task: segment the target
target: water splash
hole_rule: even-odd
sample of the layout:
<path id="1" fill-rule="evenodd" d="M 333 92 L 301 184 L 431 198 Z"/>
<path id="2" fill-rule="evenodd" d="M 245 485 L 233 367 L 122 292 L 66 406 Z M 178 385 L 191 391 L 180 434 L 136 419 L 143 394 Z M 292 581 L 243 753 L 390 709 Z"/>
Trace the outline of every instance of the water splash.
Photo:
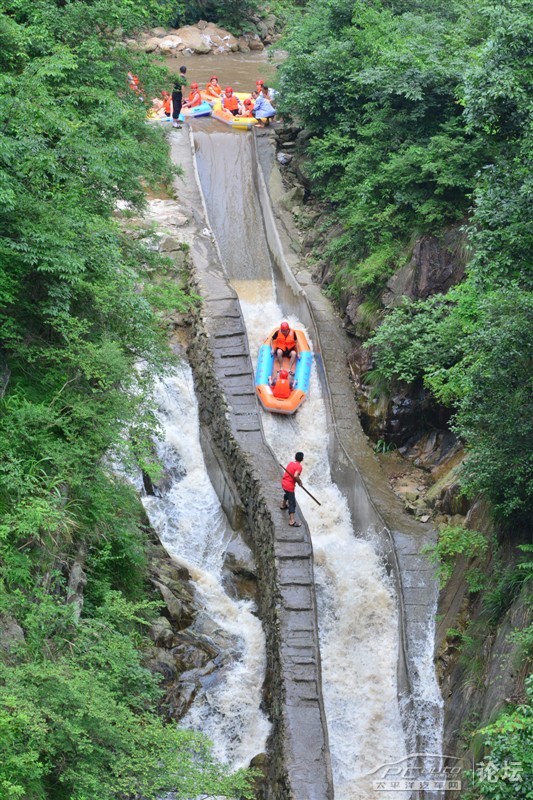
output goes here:
<path id="1" fill-rule="evenodd" d="M 188 365 L 181 364 L 174 374 L 156 384 L 157 416 L 164 434 L 156 443 L 158 459 L 165 466 L 166 478 L 159 496 L 144 496 L 143 503 L 151 523 L 170 555 L 188 569 L 195 587 L 197 602 L 209 618 L 234 644 L 231 662 L 224 669 L 221 679 L 206 682 L 181 724 L 207 734 L 214 744 L 214 754 L 235 769 L 247 765 L 255 755 L 265 751 L 270 725 L 260 709 L 262 688 L 266 666 L 265 640 L 260 621 L 254 614 L 255 608 L 251 601 L 230 599 L 222 587 L 222 569 L 226 548 L 232 534 L 206 470 L 199 438 L 199 423 L 191 370 Z"/>
<path id="2" fill-rule="evenodd" d="M 336 797 L 345 800 L 368 800 L 374 797 L 371 779 L 364 777 L 381 764 L 399 759 L 407 755 L 397 694 L 396 670 L 398 657 L 398 612 L 393 587 L 371 542 L 355 536 L 346 499 L 331 478 L 328 456 L 328 433 L 325 407 L 318 378 L 315 371 L 312 375 L 309 397 L 294 418 L 264 413 L 263 424 L 267 440 L 282 464 L 292 460 L 297 449 L 304 451 L 304 481 L 306 486 L 322 503 L 319 507 L 304 493 L 298 491 L 298 501 L 312 533 L 317 598 L 324 699 L 328 728 Z M 267 330 L 279 323 L 282 313 L 267 282 L 262 281 L 259 292 L 255 282 L 233 281 L 232 285 L 238 293 L 252 351 L 256 351 Z M 389 796 L 390 800 L 407 800 L 409 792 L 397 792 Z M 293 327 L 303 328 L 293 315 L 287 319 Z"/>

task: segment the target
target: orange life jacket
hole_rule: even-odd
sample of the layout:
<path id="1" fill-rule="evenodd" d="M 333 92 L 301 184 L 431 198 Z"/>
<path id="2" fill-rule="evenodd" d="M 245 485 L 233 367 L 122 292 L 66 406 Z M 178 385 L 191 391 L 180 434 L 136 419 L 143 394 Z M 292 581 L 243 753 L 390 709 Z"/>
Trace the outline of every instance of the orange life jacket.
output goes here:
<path id="1" fill-rule="evenodd" d="M 171 112 L 171 97 L 167 97 L 164 102 L 163 107 L 165 113 L 170 114 Z"/>
<path id="2" fill-rule="evenodd" d="M 281 399 L 286 399 L 290 396 L 291 390 L 290 383 L 289 379 L 285 378 L 278 378 L 273 388 L 273 393 L 276 398 Z"/>
<path id="3" fill-rule="evenodd" d="M 224 108 L 230 111 L 238 109 L 239 105 L 239 99 L 234 95 L 229 96 L 225 95 L 222 102 Z"/>
<path id="4" fill-rule="evenodd" d="M 206 92 L 210 97 L 217 98 L 222 94 L 222 88 L 217 84 L 208 83 L 206 87 Z"/>
<path id="5" fill-rule="evenodd" d="M 188 107 L 195 107 L 201 104 L 202 102 L 201 96 L 198 90 L 194 90 L 190 92 L 188 99 Z"/>
<path id="6" fill-rule="evenodd" d="M 294 332 L 291 329 L 285 336 L 279 328 L 274 344 L 276 349 L 289 350 L 296 348 L 296 340 Z"/>

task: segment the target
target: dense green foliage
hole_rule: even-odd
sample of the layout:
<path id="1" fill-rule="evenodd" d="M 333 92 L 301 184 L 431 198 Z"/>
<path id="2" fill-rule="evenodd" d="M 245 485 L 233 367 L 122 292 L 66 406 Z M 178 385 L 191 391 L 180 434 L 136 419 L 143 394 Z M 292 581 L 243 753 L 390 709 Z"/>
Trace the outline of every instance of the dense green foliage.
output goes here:
<path id="1" fill-rule="evenodd" d="M 111 800 L 118 797 L 158 797 L 162 791 L 176 787 L 178 798 L 191 798 L 200 791 L 211 794 L 248 796 L 246 775 L 227 776 L 224 769 L 214 761 L 202 736 L 166 725 L 149 710 L 160 696 L 155 677 L 140 665 L 132 630 L 142 624 L 150 604 L 129 602 L 119 593 L 109 592 L 91 618 L 74 621 L 71 607 L 41 591 L 33 608 L 21 598 L 17 611 L 26 631 L 26 642 L 7 663 L 0 662 L 0 795 L 4 798 L 53 798 L 57 800 Z"/>
<path id="2" fill-rule="evenodd" d="M 466 794 L 464 800 L 530 800 L 533 795 L 531 784 L 531 776 L 533 772 L 533 676 L 527 680 L 528 703 L 507 711 L 500 715 L 494 723 L 476 732 L 476 737 L 481 738 L 488 754 L 477 767 L 473 777 L 473 789 Z"/>
<path id="3" fill-rule="evenodd" d="M 168 18 L 172 25 L 179 26 L 187 24 L 196 24 L 200 19 L 217 23 L 227 28 L 236 34 L 252 28 L 250 17 L 256 15 L 260 16 L 263 9 L 261 3 L 257 0 L 179 0 L 175 2 L 171 0 L 165 0 Z"/>
<path id="4" fill-rule="evenodd" d="M 456 408 L 454 428 L 470 448 L 464 479 L 466 491 L 487 493 L 501 519 L 523 522 L 530 514 L 533 492 L 533 466 L 530 443 L 533 432 L 531 254 L 533 250 L 531 154 L 532 140 L 533 29 L 531 0 L 477 0 L 473 3 L 387 0 L 330 0 L 326 3 L 311 2 L 286 37 L 290 57 L 281 69 L 282 111 L 294 114 L 314 135 L 308 147 L 308 170 L 316 190 L 331 201 L 346 230 L 330 250 L 336 269 L 333 290 L 356 291 L 374 303 L 391 272 L 404 264 L 414 237 L 426 231 L 437 235 L 447 225 L 463 221 L 467 225 L 471 258 L 466 281 L 443 296 L 405 303 L 387 316 L 372 340 L 376 354 L 376 381 L 411 381 L 421 376 L 439 401 Z"/>
<path id="5" fill-rule="evenodd" d="M 335 206 L 346 227 L 342 256 L 353 269 L 379 246 L 390 245 L 391 239 L 408 239 L 413 230 L 430 230 L 447 220 L 464 218 L 469 205 L 468 193 L 472 190 L 475 172 L 486 160 L 486 144 L 477 132 L 467 132 L 456 94 L 467 50 L 480 38 L 479 18 L 473 18 L 470 6 L 455 1 L 445 4 L 339 0 L 310 3 L 307 12 L 286 39 L 290 57 L 281 67 L 282 110 L 295 116 L 316 135 L 309 146 L 310 172 L 316 186 Z"/>
<path id="6" fill-rule="evenodd" d="M 164 790 L 177 789 L 178 796 L 247 794 L 248 776 L 226 777 L 200 736 L 166 727 L 154 711 L 161 695 L 156 679 L 142 664 L 146 641 L 143 631 L 155 610 L 146 589 L 146 538 L 135 494 L 110 471 L 109 454 L 123 462 L 149 460 L 148 442 L 154 429 L 150 399 L 151 380 L 168 362 L 165 332 L 151 304 L 186 308 L 192 300 L 169 282 L 168 265 L 127 234 L 114 217 L 117 202 L 142 209 L 145 185 L 165 182 L 173 173 L 163 132 L 145 123 L 146 107 L 128 87 L 127 72 L 134 69 L 149 92 L 164 84 L 161 70 L 117 44 L 112 30 L 135 31 L 148 21 L 150 9 L 126 0 L 71 2 L 47 0 L 2 0 L 0 20 L 0 389 L 0 631 L 16 631 L 0 649 L 0 794 L 2 798 L 101 800 L 138 796 L 155 797 Z M 70 601 L 69 579 L 74 561 L 79 560 L 87 575 L 83 613 Z M 147 272 L 162 279 L 143 295 Z"/>
<path id="7" fill-rule="evenodd" d="M 434 547 L 429 550 L 428 554 L 431 561 L 437 565 L 437 575 L 440 583 L 443 587 L 452 576 L 458 557 L 464 556 L 469 559 L 475 558 L 484 554 L 488 547 L 488 540 L 483 534 L 475 530 L 471 530 L 461 526 L 444 526 L 439 533 L 438 541 Z M 481 588 L 479 580 L 479 571 L 468 570 L 466 574 L 466 579 L 469 590 L 473 592 Z"/>

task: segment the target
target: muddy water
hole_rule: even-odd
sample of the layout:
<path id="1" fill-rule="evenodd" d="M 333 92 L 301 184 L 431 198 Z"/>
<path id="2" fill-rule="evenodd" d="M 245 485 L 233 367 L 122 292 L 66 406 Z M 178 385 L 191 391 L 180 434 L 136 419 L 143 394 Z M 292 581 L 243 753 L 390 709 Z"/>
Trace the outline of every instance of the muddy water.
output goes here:
<path id="1" fill-rule="evenodd" d="M 166 58 L 166 65 L 172 73 L 177 73 L 181 65 L 186 65 L 189 82 L 197 81 L 202 88 L 208 82 L 212 75 L 217 75 L 222 86 L 231 85 L 235 91 L 250 91 L 255 88 L 255 83 L 258 78 L 262 78 L 267 86 L 276 76 L 276 51 L 273 52 L 273 60 L 269 59 L 268 51 L 257 52 L 225 54 L 192 55 L 186 56 L 180 55 L 176 58 Z"/>

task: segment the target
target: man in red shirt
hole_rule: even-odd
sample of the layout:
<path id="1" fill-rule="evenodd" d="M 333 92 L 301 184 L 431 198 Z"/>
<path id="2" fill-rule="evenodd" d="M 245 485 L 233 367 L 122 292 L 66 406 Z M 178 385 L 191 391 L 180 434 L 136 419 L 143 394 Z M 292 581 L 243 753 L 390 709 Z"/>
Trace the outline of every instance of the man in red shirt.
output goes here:
<path id="1" fill-rule="evenodd" d="M 285 469 L 281 483 L 284 493 L 283 504 L 279 507 L 283 510 L 288 509 L 289 513 L 289 525 L 295 527 L 300 527 L 301 523 L 295 520 L 296 501 L 295 496 L 295 484 L 302 485 L 300 477 L 303 467 L 302 463 L 304 458 L 303 452 L 297 452 L 295 455 L 295 461 L 289 463 Z"/>

